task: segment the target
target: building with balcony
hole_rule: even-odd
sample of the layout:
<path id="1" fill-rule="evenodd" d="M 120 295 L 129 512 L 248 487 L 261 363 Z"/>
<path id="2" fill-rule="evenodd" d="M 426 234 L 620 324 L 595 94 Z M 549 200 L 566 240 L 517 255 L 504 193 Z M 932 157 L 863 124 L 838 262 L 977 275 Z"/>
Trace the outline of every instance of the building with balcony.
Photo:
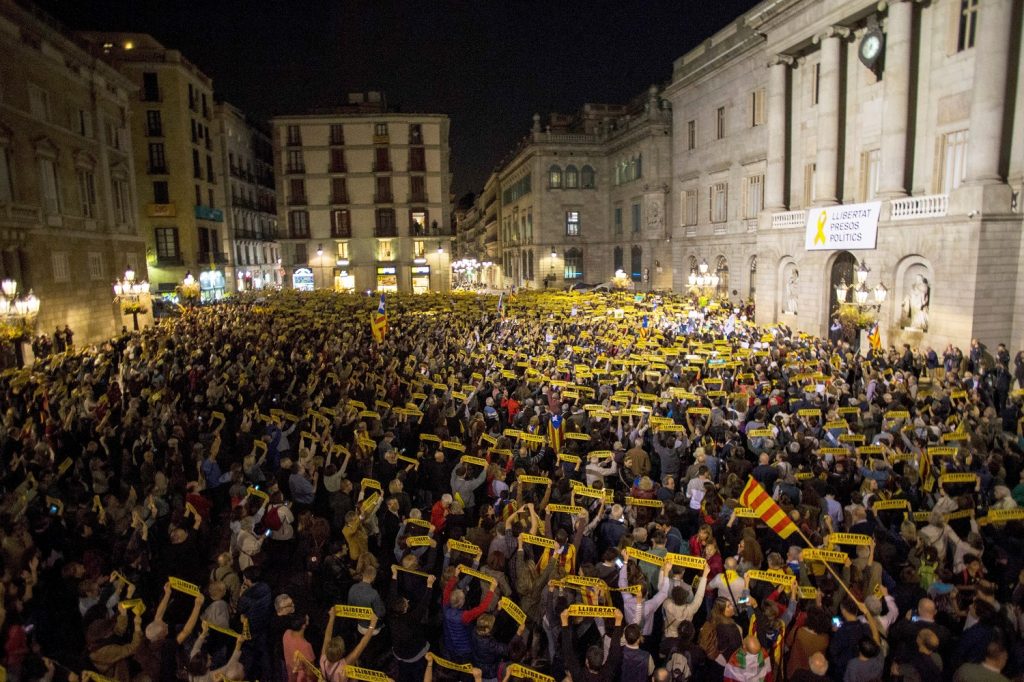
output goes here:
<path id="1" fill-rule="evenodd" d="M 0 0 L 0 239 L 0 279 L 15 279 L 21 296 L 32 289 L 41 302 L 35 330 L 52 334 L 56 326 L 71 325 L 77 343 L 99 340 L 116 332 L 124 321 L 112 302 L 112 283 L 129 267 L 145 277 L 145 248 L 138 232 L 132 135 L 128 125 L 132 100 L 137 96 L 135 84 L 89 53 L 89 47 L 46 15 L 9 0 Z"/>
<path id="2" fill-rule="evenodd" d="M 491 174 L 488 179 L 482 192 L 474 198 L 473 204 L 457 219 L 457 238 L 456 257 L 476 260 L 480 266 L 474 274 L 475 282 L 489 289 L 503 288 L 503 280 L 501 269 L 502 255 L 498 237 L 498 183 L 496 174 Z"/>
<path id="3" fill-rule="evenodd" d="M 85 32 L 78 34 L 97 46 L 102 57 L 135 84 L 139 91 L 132 104 L 130 118 L 136 180 L 139 189 L 138 216 L 141 234 L 147 242 L 146 259 L 154 292 L 171 293 L 190 271 L 200 281 L 202 301 L 219 300 L 227 290 L 226 267 L 229 262 L 229 241 L 224 219 L 225 191 L 221 183 L 221 156 L 214 117 L 213 81 L 179 52 L 165 47 L 148 34 L 131 33 Z"/>
<path id="4" fill-rule="evenodd" d="M 501 286 L 566 289 L 575 283 L 609 281 L 618 269 L 630 274 L 638 290 L 671 289 L 671 270 L 668 257 L 667 200 L 671 176 L 671 111 L 655 85 L 632 101 L 626 105 L 587 104 L 576 115 L 551 114 L 548 124 L 542 127 L 540 115 L 534 115 L 532 130 L 495 172 L 498 236 L 500 246 Z"/>
<path id="5" fill-rule="evenodd" d="M 718 272 L 720 291 L 736 298 L 755 298 L 758 323 L 783 322 L 800 331 L 824 335 L 841 299 L 856 301 L 859 269 L 868 269 L 862 297 L 875 304 L 884 344 L 929 345 L 941 352 L 945 343 L 1024 344 L 1024 258 L 1020 193 L 1024 182 L 1024 107 L 1020 95 L 1024 70 L 1020 5 L 1012 0 L 936 0 L 931 2 L 847 0 L 767 0 L 676 61 L 666 94 L 674 111 L 672 205 L 678 209 L 672 224 L 674 289 L 686 290 L 690 273 L 706 263 L 709 272 Z M 883 283 L 884 298 L 867 293 Z"/>
<path id="6" fill-rule="evenodd" d="M 281 249 L 286 286 L 328 288 L 349 291 L 371 290 L 413 292 L 446 291 L 450 284 L 450 265 L 454 234 L 451 213 L 449 157 L 449 119 L 446 115 L 390 112 L 379 92 L 349 94 L 348 105 L 328 112 L 275 117 L 273 123 Z"/>
<path id="7" fill-rule="evenodd" d="M 232 290 L 241 291 L 281 285 L 279 258 L 277 205 L 273 168 L 273 149 L 269 133 L 247 120 L 244 114 L 234 106 L 224 102 L 214 105 L 215 140 L 218 144 L 221 174 L 218 186 L 224 189 L 225 228 L 230 264 L 226 269 L 226 279 Z"/>

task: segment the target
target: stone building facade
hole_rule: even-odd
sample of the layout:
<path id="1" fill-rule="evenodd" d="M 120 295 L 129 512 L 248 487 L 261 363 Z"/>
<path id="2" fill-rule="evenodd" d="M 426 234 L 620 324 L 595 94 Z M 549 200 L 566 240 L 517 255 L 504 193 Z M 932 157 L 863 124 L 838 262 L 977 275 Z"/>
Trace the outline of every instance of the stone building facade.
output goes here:
<path id="1" fill-rule="evenodd" d="M 278 204 L 285 286 L 304 288 L 333 288 L 345 291 L 395 291 L 418 293 L 449 290 L 453 242 L 449 134 L 449 119 L 446 115 L 390 112 L 380 92 L 349 94 L 349 105 L 326 113 L 279 116 L 273 119 Z"/>
<path id="2" fill-rule="evenodd" d="M 674 289 L 685 290 L 690 269 L 701 262 L 728 273 L 727 293 L 755 298 L 759 323 L 784 322 L 799 330 L 825 335 L 837 305 L 836 284 L 854 284 L 855 269 L 866 266 L 868 288 L 883 283 L 888 293 L 876 314 L 885 344 L 925 344 L 940 350 L 948 343 L 1024 344 L 1024 256 L 1020 194 L 1024 180 L 1024 54 L 1021 49 L 1022 7 L 1017 0 L 936 0 L 926 3 L 903 0 L 766 0 L 675 62 L 672 81 L 664 93 L 674 109 L 672 205 L 677 208 L 673 231 Z M 817 248 L 814 223 L 839 204 L 877 208 L 877 238 L 865 249 Z"/>
<path id="3" fill-rule="evenodd" d="M 628 273 L 639 290 L 669 289 L 672 283 L 669 256 L 671 206 L 668 201 L 671 182 L 671 110 L 654 85 L 628 105 L 587 104 L 575 115 L 551 114 L 548 124 L 542 127 L 540 115 L 535 115 L 532 130 L 496 171 L 498 243 L 500 247 L 500 286 L 536 289 L 563 289 L 578 283 L 598 283 L 610 280 L 618 269 Z"/>
<path id="4" fill-rule="evenodd" d="M 278 286 L 282 284 L 282 270 L 279 265 L 278 225 L 276 191 L 273 168 L 273 149 L 269 134 L 247 120 L 243 112 L 225 101 L 214 105 L 215 139 L 220 157 L 220 174 L 218 182 L 224 193 L 223 199 L 226 236 L 229 246 L 226 278 L 228 286 L 236 292 Z"/>
<path id="5" fill-rule="evenodd" d="M 90 54 L 88 46 L 44 15 L 9 0 L 0 0 L 0 278 L 17 280 L 20 295 L 33 290 L 41 303 L 35 331 L 51 333 L 66 324 L 74 330 L 76 344 L 97 340 L 115 333 L 124 321 L 113 301 L 112 283 L 129 267 L 145 278 L 145 246 L 138 233 L 134 163 L 132 156 L 131 105 L 137 95 L 135 84 Z"/>

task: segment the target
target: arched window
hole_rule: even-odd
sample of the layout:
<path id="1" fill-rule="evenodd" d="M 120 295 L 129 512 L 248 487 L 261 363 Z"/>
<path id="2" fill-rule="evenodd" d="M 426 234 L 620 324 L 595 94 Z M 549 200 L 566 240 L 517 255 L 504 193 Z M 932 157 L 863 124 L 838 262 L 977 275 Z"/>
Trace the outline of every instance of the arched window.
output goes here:
<path id="1" fill-rule="evenodd" d="M 562 169 L 557 165 L 552 165 L 549 169 L 549 188 L 556 189 L 561 188 L 562 184 Z"/>
<path id="2" fill-rule="evenodd" d="M 570 189 L 578 188 L 579 184 L 579 174 L 577 169 L 573 164 L 566 167 L 564 176 L 565 188 Z"/>
<path id="3" fill-rule="evenodd" d="M 715 271 L 719 278 L 718 288 L 717 292 L 719 296 L 729 296 L 729 269 L 727 259 L 721 255 L 717 259 Z"/>
<path id="4" fill-rule="evenodd" d="M 583 269 L 582 262 L 583 254 L 582 250 L 574 247 L 564 252 L 564 280 L 582 280 L 583 276 Z"/>
<path id="5" fill-rule="evenodd" d="M 615 246 L 613 253 L 613 273 L 617 272 L 623 269 L 624 263 L 624 254 L 622 246 Z"/>
<path id="6" fill-rule="evenodd" d="M 596 182 L 594 169 L 588 165 L 584 165 L 581 171 L 581 187 L 585 189 L 592 189 L 596 188 Z"/>
<path id="7" fill-rule="evenodd" d="M 642 248 L 639 246 L 633 246 L 631 250 L 631 266 L 630 270 L 632 282 L 640 282 L 642 278 Z"/>

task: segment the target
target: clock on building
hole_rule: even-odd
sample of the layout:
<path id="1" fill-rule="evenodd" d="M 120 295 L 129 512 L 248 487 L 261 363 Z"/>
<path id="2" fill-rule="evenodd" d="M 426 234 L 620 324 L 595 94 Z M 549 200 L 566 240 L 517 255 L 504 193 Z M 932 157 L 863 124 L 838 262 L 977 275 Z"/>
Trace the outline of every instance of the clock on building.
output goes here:
<path id="1" fill-rule="evenodd" d="M 877 70 L 883 52 L 884 44 L 884 34 L 876 27 L 870 27 L 861 40 L 858 52 L 860 60 L 868 69 Z"/>

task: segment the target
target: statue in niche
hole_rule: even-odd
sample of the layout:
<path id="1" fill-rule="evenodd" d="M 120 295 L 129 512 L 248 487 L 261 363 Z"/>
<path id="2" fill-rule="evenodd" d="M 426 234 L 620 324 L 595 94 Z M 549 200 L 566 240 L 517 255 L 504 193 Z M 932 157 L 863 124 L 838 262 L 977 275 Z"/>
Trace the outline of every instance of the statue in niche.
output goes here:
<path id="1" fill-rule="evenodd" d="M 930 300 L 930 286 L 926 277 L 919 273 L 914 276 L 914 281 L 902 304 L 902 313 L 904 320 L 904 328 L 926 332 L 928 327 Z"/>
<path id="2" fill-rule="evenodd" d="M 661 202 L 656 199 L 651 199 L 647 205 L 647 220 L 650 228 L 660 228 L 662 225 L 662 210 Z"/>
<path id="3" fill-rule="evenodd" d="M 784 312 L 796 315 L 798 312 L 798 296 L 799 272 L 796 267 L 791 267 L 786 285 Z"/>

